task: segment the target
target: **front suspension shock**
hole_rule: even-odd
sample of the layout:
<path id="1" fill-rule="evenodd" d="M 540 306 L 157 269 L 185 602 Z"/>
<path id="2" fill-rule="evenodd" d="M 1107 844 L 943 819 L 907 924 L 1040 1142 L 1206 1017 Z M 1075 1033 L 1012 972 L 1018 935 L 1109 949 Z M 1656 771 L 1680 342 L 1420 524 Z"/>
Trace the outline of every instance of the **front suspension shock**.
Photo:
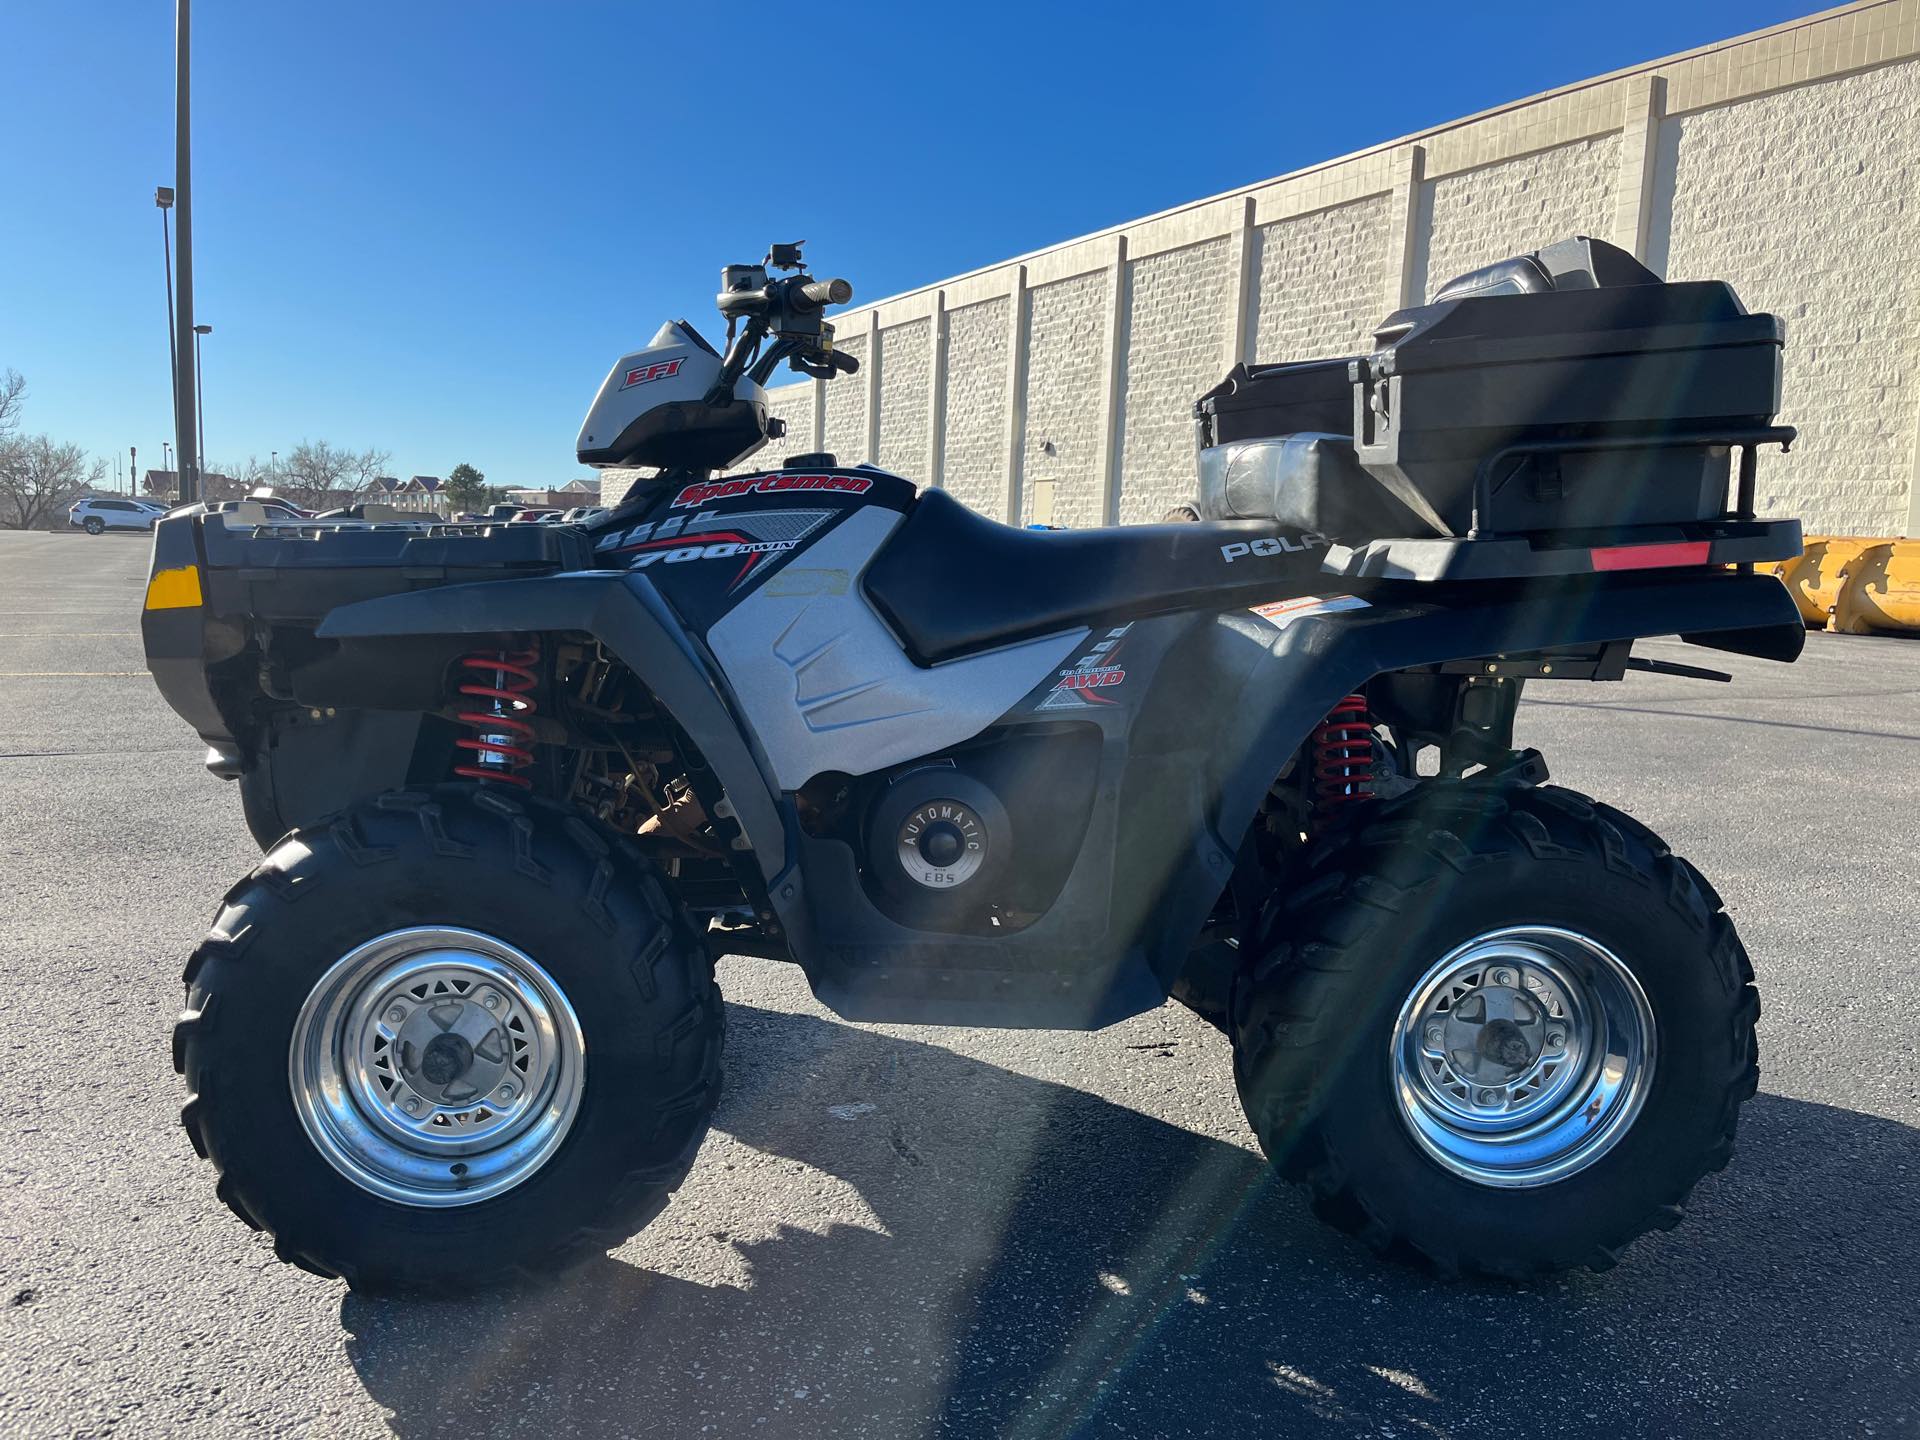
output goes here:
<path id="1" fill-rule="evenodd" d="M 536 641 L 523 651 L 472 652 L 455 662 L 468 676 L 457 688 L 458 694 L 481 703 L 457 712 L 457 721 L 474 729 L 475 735 L 456 738 L 455 745 L 471 754 L 471 761 L 453 766 L 455 776 L 531 789 L 532 780 L 518 772 L 532 766 L 535 731 L 529 720 L 539 707 L 530 693 L 538 686 L 539 645 Z"/>
<path id="2" fill-rule="evenodd" d="M 1340 807 L 1375 798 L 1375 745 L 1372 722 L 1364 695 L 1356 693 L 1341 699 L 1314 732 L 1311 740 L 1312 760 L 1312 799 L 1316 829 L 1326 826 Z"/>

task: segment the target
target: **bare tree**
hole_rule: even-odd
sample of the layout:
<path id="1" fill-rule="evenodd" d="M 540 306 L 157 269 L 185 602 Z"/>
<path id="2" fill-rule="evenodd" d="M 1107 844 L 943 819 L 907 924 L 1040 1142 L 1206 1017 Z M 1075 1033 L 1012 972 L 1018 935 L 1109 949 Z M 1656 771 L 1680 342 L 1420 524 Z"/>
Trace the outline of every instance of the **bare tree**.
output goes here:
<path id="1" fill-rule="evenodd" d="M 364 496 L 374 489 L 376 480 L 386 473 L 391 463 L 391 452 L 370 447 L 353 455 L 350 467 L 356 493 Z"/>
<path id="2" fill-rule="evenodd" d="M 29 529 L 45 525 L 88 490 L 102 483 L 106 462 L 97 459 L 89 462 L 80 445 L 56 444 L 45 435 L 29 437 L 11 436 L 0 439 L 0 523 L 10 528 Z"/>
<path id="3" fill-rule="evenodd" d="M 16 370 L 0 371 L 0 525 L 21 530 L 46 525 L 89 489 L 99 484 L 106 474 L 104 461 L 89 461 L 80 446 L 56 444 L 46 436 L 25 436 L 18 433 L 26 391 L 24 379 Z"/>
<path id="4" fill-rule="evenodd" d="M 353 451 L 324 441 L 303 441 L 295 446 L 281 466 L 277 489 L 284 497 L 302 506 L 319 507 L 365 494 L 390 461 L 390 453 L 370 448 L 362 451 Z"/>
<path id="5" fill-rule="evenodd" d="M 24 378 L 16 371 L 9 369 L 0 373 L 0 444 L 13 435 L 17 430 L 26 392 Z"/>

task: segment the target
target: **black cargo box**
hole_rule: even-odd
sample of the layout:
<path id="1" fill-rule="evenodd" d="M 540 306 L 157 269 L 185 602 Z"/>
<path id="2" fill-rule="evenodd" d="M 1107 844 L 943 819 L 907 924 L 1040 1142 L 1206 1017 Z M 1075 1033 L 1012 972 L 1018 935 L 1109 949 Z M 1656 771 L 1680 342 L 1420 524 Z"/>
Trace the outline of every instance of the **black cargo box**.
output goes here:
<path id="1" fill-rule="evenodd" d="M 1282 364 L 1236 365 L 1221 383 L 1200 397 L 1194 406 L 1200 450 L 1234 441 L 1300 433 L 1334 433 L 1352 436 L 1353 383 L 1350 377 L 1350 356 Z"/>
<path id="2" fill-rule="evenodd" d="M 1195 404 L 1200 449 L 1311 431 L 1348 438 L 1358 466 L 1402 502 L 1392 507 L 1361 499 L 1361 509 L 1384 526 L 1419 516 L 1417 533 L 1445 536 L 1607 530 L 1708 520 L 1729 513 L 1729 451 L 1783 436 L 1769 429 L 1780 404 L 1783 325 L 1770 315 L 1750 315 L 1724 281 L 1665 284 L 1622 250 L 1578 237 L 1462 276 L 1441 289 L 1435 302 L 1394 313 L 1378 328 L 1370 355 L 1281 365 L 1241 366 Z M 1334 415 L 1335 373 L 1343 374 L 1347 412 Z M 1339 483 L 1340 466 L 1322 465 L 1320 483 Z"/>
<path id="3" fill-rule="evenodd" d="M 1769 426 L 1780 405 L 1783 325 L 1770 315 L 1749 315 L 1725 282 L 1707 281 L 1454 298 L 1398 312 L 1376 332 L 1376 352 L 1353 362 L 1356 458 L 1417 510 L 1427 506 L 1443 534 L 1474 529 L 1476 478 L 1483 478 L 1481 531 L 1516 532 L 1707 520 L 1726 511 L 1729 445 Z"/>

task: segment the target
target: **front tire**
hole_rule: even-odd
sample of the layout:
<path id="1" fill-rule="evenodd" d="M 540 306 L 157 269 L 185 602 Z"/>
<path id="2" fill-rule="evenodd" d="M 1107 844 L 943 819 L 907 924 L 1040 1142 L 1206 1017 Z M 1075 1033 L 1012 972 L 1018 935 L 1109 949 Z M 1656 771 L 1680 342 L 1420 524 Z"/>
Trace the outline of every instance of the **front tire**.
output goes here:
<path id="1" fill-rule="evenodd" d="M 197 1151 L 220 1171 L 218 1195 L 252 1227 L 272 1232 L 279 1258 L 363 1290 L 459 1293 L 544 1277 L 620 1243 L 657 1215 L 687 1173 L 718 1098 L 723 1014 L 708 955 L 651 865 L 623 840 L 566 812 L 492 790 L 450 786 L 383 796 L 322 825 L 290 833 L 232 893 L 186 969 L 188 1003 L 175 1032 L 174 1060 L 190 1091 L 182 1119 Z"/>
<path id="2" fill-rule="evenodd" d="M 1316 1214 L 1386 1253 L 1423 1258 L 1443 1269 L 1525 1277 L 1579 1265 L 1605 1269 L 1637 1235 L 1676 1224 L 1695 1182 L 1731 1157 L 1739 1107 L 1755 1090 L 1757 996 L 1748 959 L 1717 897 L 1694 869 L 1630 817 L 1568 791 L 1434 786 L 1387 805 L 1365 827 L 1318 858 L 1298 890 L 1275 904 L 1264 949 L 1236 979 L 1233 1009 L 1236 1075 L 1250 1122 L 1276 1170 L 1311 1189 Z"/>

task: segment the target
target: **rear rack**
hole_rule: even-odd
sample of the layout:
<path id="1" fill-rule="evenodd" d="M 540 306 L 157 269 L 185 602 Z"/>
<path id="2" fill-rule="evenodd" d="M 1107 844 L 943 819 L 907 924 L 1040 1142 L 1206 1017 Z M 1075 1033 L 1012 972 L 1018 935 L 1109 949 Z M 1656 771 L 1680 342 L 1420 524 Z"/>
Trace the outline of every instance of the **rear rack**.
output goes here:
<path id="1" fill-rule="evenodd" d="M 1737 566 L 1748 571 L 1754 563 L 1792 558 L 1804 549 L 1799 520 L 1728 520 L 1587 535 L 1378 539 L 1359 546 L 1331 546 L 1321 568 L 1327 573 L 1353 579 L 1437 581 L 1469 581 L 1559 577 L 1618 571 L 1687 567 Z"/>
<path id="2" fill-rule="evenodd" d="M 1518 441 L 1490 452 L 1475 470 L 1471 527 L 1466 536 L 1385 538 L 1354 546 L 1331 545 L 1321 569 L 1351 579 L 1453 581 L 1541 578 L 1660 568 L 1733 566 L 1750 573 L 1754 564 L 1793 558 L 1803 552 L 1802 530 L 1798 520 L 1762 520 L 1754 515 L 1758 447 L 1773 443 L 1787 450 L 1798 434 L 1790 425 L 1669 431 L 1658 435 L 1622 435 Z M 1724 518 L 1588 532 L 1501 532 L 1495 525 L 1494 502 L 1502 487 L 1524 468 L 1516 464 L 1495 480 L 1504 461 L 1541 455 L 1617 452 L 1723 445 L 1738 452 L 1738 465 L 1729 478 L 1735 494 Z"/>
<path id="3" fill-rule="evenodd" d="M 1721 446 L 1737 447 L 1740 452 L 1736 499 L 1730 514 L 1735 520 L 1753 520 L 1757 447 L 1777 443 L 1785 453 L 1798 435 L 1794 426 L 1757 426 L 1696 430 L 1674 430 L 1655 435 L 1616 435 L 1525 440 L 1505 445 L 1482 458 L 1475 470 L 1470 539 L 1486 538 L 1499 534 L 1492 521 L 1493 496 L 1523 467 L 1516 466 L 1496 484 L 1493 477 L 1498 464 L 1511 457 Z"/>

